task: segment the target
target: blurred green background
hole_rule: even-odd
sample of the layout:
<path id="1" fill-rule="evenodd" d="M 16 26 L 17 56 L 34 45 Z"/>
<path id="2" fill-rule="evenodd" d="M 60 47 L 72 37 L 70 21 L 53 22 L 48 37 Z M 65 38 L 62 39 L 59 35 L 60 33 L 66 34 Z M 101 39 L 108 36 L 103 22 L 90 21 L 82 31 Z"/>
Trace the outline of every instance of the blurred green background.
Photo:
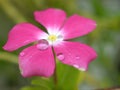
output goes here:
<path id="1" fill-rule="evenodd" d="M 96 30 L 88 35 L 75 39 L 74 40 L 83 42 L 91 46 L 96 50 L 98 54 L 98 58 L 89 65 L 89 68 L 87 72 L 81 72 L 71 67 L 66 65 L 62 65 L 60 62 L 58 65 L 58 82 L 60 82 L 57 90 L 91 90 L 97 89 L 108 88 L 120 87 L 120 0 L 0 0 L 0 90 L 18 90 L 22 87 L 26 87 L 21 90 L 51 90 L 49 89 L 27 89 L 30 88 L 25 86 L 35 85 L 33 84 L 38 83 L 37 79 L 38 80 L 43 84 L 47 85 L 45 81 L 38 77 L 30 78 L 23 78 L 20 74 L 20 73 L 17 62 L 17 57 L 19 53 L 22 49 L 17 50 L 12 53 L 7 52 L 2 49 L 2 46 L 6 43 L 7 39 L 8 33 L 13 26 L 18 23 L 22 22 L 26 22 L 26 21 L 34 24 L 40 27 L 36 21 L 34 20 L 33 13 L 36 10 L 41 10 L 52 7 L 55 8 L 59 8 L 65 10 L 68 16 L 75 14 L 75 13 L 85 17 L 93 19 L 97 22 L 97 26 Z M 74 87 L 70 89 L 69 89 L 70 85 Z"/>

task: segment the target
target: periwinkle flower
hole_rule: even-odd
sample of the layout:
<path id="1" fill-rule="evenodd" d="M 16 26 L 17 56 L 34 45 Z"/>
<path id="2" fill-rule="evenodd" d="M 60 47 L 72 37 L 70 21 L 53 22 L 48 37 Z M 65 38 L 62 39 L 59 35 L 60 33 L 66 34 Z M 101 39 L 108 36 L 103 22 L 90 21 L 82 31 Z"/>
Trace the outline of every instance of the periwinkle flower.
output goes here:
<path id="1" fill-rule="evenodd" d="M 8 40 L 4 47 L 3 48 L 8 51 L 13 51 L 21 47 L 31 43 L 34 42 L 36 42 L 37 43 L 31 46 L 30 46 L 22 51 L 19 56 L 19 65 L 21 72 L 21 73 L 24 77 L 39 76 L 49 77 L 54 73 L 55 65 L 55 61 L 54 59 L 53 48 L 56 55 L 56 56 L 62 63 L 70 65 L 83 71 L 87 70 L 88 66 L 89 63 L 95 59 L 97 55 L 95 51 L 90 47 L 86 45 L 79 42 L 73 42 L 69 41 L 70 39 L 77 38 L 77 37 L 85 35 L 93 31 L 96 27 L 96 22 L 90 19 L 77 15 L 76 14 L 68 18 L 66 18 L 66 15 L 64 11 L 59 9 L 50 8 L 42 11 L 36 11 L 34 12 L 35 20 L 41 24 L 47 29 L 47 33 L 42 31 L 41 29 L 29 23 L 22 23 L 15 25 L 9 33 Z"/>

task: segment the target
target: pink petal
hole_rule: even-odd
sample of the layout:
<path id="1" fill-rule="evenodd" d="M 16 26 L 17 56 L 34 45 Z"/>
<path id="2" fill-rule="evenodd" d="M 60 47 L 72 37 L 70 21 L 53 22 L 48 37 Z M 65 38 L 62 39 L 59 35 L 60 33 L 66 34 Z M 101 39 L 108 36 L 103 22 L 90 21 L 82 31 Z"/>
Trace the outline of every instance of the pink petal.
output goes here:
<path id="1" fill-rule="evenodd" d="M 65 23 L 62 29 L 62 31 L 64 34 L 64 38 L 67 39 L 75 38 L 81 36 L 82 36 L 89 33 L 89 32 L 93 31 L 96 27 L 96 22 L 90 19 L 82 17 L 83 16 L 74 15 L 69 18 L 68 19 Z"/>
<path id="2" fill-rule="evenodd" d="M 14 27 L 12 29 L 9 33 L 8 37 L 8 41 L 7 42 L 4 46 L 3 48 L 8 51 L 12 51 L 18 49 L 20 47 L 30 43 L 36 40 L 40 39 L 41 36 L 45 34 L 45 33 L 35 26 L 29 23 L 20 23 L 22 24 L 18 24 Z"/>
<path id="3" fill-rule="evenodd" d="M 88 66 L 89 63 L 95 59 L 97 55 L 95 51 L 90 47 L 84 44 L 82 44 L 78 42 L 71 42 L 63 41 L 62 43 L 57 46 L 54 46 L 54 49 L 56 53 L 58 59 L 65 64 L 71 65 L 83 71 L 87 70 Z"/>
<path id="4" fill-rule="evenodd" d="M 41 50 L 37 49 L 37 46 L 35 45 L 30 47 L 29 47 L 24 50 L 20 53 L 19 60 L 19 65 L 21 72 L 22 76 L 26 77 L 37 76 L 41 76 L 48 77 L 52 75 L 54 71 L 55 65 L 53 53 L 51 47 L 50 47 L 45 50 Z"/>
<path id="5" fill-rule="evenodd" d="M 53 32 L 54 31 L 58 31 L 63 24 L 64 20 L 66 19 L 66 15 L 64 11 L 59 9 L 56 9 L 51 8 L 41 11 L 36 11 L 34 14 L 36 22 L 37 21 L 45 27 L 46 27 L 49 33 Z"/>

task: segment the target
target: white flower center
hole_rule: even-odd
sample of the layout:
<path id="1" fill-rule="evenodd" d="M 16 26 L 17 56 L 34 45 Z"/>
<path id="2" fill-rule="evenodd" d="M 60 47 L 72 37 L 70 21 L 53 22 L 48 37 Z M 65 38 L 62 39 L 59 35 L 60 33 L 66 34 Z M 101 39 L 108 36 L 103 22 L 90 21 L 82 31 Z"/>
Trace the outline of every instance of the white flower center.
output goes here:
<path id="1" fill-rule="evenodd" d="M 57 36 L 55 35 L 49 35 L 48 38 L 49 41 L 54 42 L 57 40 Z"/>
<path id="2" fill-rule="evenodd" d="M 62 40 L 63 42 L 63 36 L 61 35 L 54 34 L 50 34 L 49 36 L 48 34 L 47 41 L 48 41 L 50 45 L 54 45 L 60 43 Z"/>
<path id="3" fill-rule="evenodd" d="M 53 46 L 58 44 L 62 42 L 64 39 L 64 35 L 62 31 L 57 31 L 59 30 L 54 31 L 50 30 L 51 31 L 47 33 L 49 34 L 44 34 L 39 37 L 39 39 L 38 44 L 45 43 L 46 45 L 46 41 L 48 45 L 53 45 Z M 42 46 L 44 46 L 43 44 Z"/>

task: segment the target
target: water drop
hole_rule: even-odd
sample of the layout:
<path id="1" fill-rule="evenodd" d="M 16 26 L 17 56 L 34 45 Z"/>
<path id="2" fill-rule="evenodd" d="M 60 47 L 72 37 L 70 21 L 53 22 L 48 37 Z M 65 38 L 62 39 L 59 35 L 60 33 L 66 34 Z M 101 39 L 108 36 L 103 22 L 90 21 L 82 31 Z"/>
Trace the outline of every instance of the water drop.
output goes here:
<path id="1" fill-rule="evenodd" d="M 80 60 L 80 57 L 78 56 L 76 56 L 76 60 Z"/>
<path id="2" fill-rule="evenodd" d="M 76 65 L 72 65 L 74 66 L 72 67 L 79 68 L 79 66 L 75 64 Z"/>
<path id="3" fill-rule="evenodd" d="M 20 67 L 19 70 L 20 68 L 20 73 L 23 74 L 23 71 Z"/>
<path id="4" fill-rule="evenodd" d="M 20 72 L 23 76 L 23 71 L 21 70 L 20 71 Z"/>
<path id="5" fill-rule="evenodd" d="M 79 68 L 79 70 L 83 71 L 87 71 L 86 70 L 85 68 Z"/>
<path id="6" fill-rule="evenodd" d="M 41 40 L 39 40 L 37 46 L 38 49 L 42 50 L 46 50 L 49 46 L 49 44 L 47 40 L 43 39 Z"/>
<path id="7" fill-rule="evenodd" d="M 78 65 L 77 66 L 76 64 L 72 66 L 74 67 L 81 71 L 86 71 L 86 69 L 78 66 Z"/>
<path id="8" fill-rule="evenodd" d="M 73 54 L 69 53 L 67 54 L 70 56 Z"/>
<path id="9" fill-rule="evenodd" d="M 20 56 L 24 56 L 25 54 L 26 53 L 22 52 L 21 51 Z"/>
<path id="10" fill-rule="evenodd" d="M 58 53 L 60 54 L 57 54 L 57 58 L 60 60 L 64 60 L 65 56 L 61 53 Z"/>
<path id="11" fill-rule="evenodd" d="M 63 36 L 62 35 L 58 35 L 57 39 L 59 40 L 63 40 Z"/>

